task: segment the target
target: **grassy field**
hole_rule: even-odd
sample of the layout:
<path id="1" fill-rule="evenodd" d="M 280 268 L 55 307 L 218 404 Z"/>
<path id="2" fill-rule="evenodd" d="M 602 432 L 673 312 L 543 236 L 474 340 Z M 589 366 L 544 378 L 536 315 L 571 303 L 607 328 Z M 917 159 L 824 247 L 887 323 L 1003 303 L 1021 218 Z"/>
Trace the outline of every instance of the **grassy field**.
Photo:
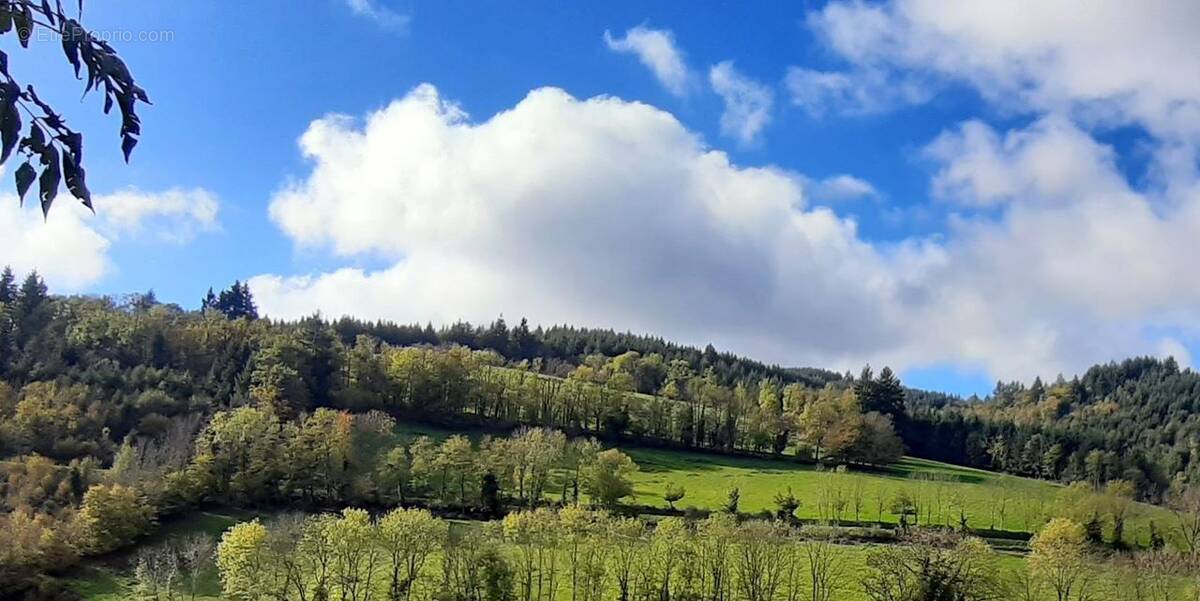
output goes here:
<path id="1" fill-rule="evenodd" d="M 86 565 L 71 577 L 73 587 L 88 601 L 117 601 L 131 599 L 130 577 L 136 550 L 130 550 Z M 195 513 L 164 523 L 155 534 L 144 541 L 145 545 L 157 544 L 192 533 L 204 533 L 217 541 L 225 530 L 240 522 L 266 516 L 260 513 L 232 510 L 222 510 L 218 512 L 204 511 Z M 219 599 L 220 581 L 216 569 L 210 569 L 205 573 L 198 586 L 199 599 Z"/>
<path id="2" fill-rule="evenodd" d="M 904 492 L 921 505 L 920 522 L 958 526 L 960 506 L 971 528 L 1031 533 L 1038 529 L 1046 516 L 1058 509 L 1059 484 L 908 457 L 886 469 L 837 472 L 785 458 L 741 456 L 629 446 L 621 448 L 639 464 L 639 472 L 632 477 L 635 487 L 635 504 L 664 508 L 669 505 L 661 498 L 668 482 L 684 487 L 687 495 L 675 507 L 714 510 L 722 506 L 731 487 L 740 491 L 740 512 L 753 513 L 774 509 L 775 496 L 789 489 L 802 504 L 796 515 L 808 519 L 832 519 L 838 499 L 844 504 L 841 520 L 855 520 L 854 501 L 859 498 L 858 520 L 897 523 L 899 517 L 891 512 L 890 505 L 897 495 Z M 1161 530 L 1172 525 L 1174 518 L 1165 508 L 1137 503 L 1126 525 L 1126 539 L 1144 544 L 1149 542 L 1149 522 L 1153 519 Z M 455 432 L 425 425 L 400 424 L 392 441 L 375 441 L 379 447 L 405 442 L 422 435 L 440 440 Z"/>
<path id="3" fill-rule="evenodd" d="M 73 587 L 86 601 L 125 601 L 134 597 L 128 564 L 130 555 L 122 558 L 111 558 L 102 563 L 89 566 L 79 571 L 72 579 Z M 260 516 L 240 512 L 220 513 L 207 512 L 172 524 L 156 537 L 156 542 L 192 532 L 204 532 L 216 538 L 228 527 L 238 522 Z M 857 578 L 865 573 L 867 556 L 873 545 L 846 545 L 839 547 L 846 565 L 844 585 L 835 598 L 841 601 L 867 601 Z M 221 599 L 220 581 L 214 569 L 209 571 L 201 581 L 196 596 L 197 601 L 217 601 Z M 1023 559 L 1014 555 L 998 554 L 995 558 L 997 568 L 1005 572 L 1011 572 L 1021 567 Z M 439 571 L 438 558 L 435 557 L 426 567 L 426 573 L 433 583 Z M 571 598 L 569 590 L 562 585 L 555 599 L 567 601 Z M 379 582 L 381 587 L 376 598 L 384 598 L 382 565 Z M 425 598 L 419 594 L 432 591 L 417 591 L 415 598 Z M 184 592 L 175 598 L 190 599 Z M 565 569 L 565 558 L 560 563 L 560 569 Z"/>
<path id="4" fill-rule="evenodd" d="M 973 528 L 1028 532 L 1038 529 L 1043 517 L 1055 509 L 1061 485 L 909 458 L 885 470 L 836 472 L 782 458 L 736 456 L 638 447 L 624 447 L 640 467 L 633 478 L 635 491 L 632 501 L 640 505 L 666 508 L 662 495 L 668 482 L 685 487 L 686 495 L 675 507 L 715 510 L 725 502 L 729 488 L 739 488 L 741 512 L 754 513 L 773 509 L 775 495 L 788 490 L 801 502 L 798 517 L 830 520 L 839 498 L 844 508 L 840 520 L 855 520 L 855 498 L 859 506 L 857 520 L 895 523 L 898 518 L 890 509 L 891 501 L 901 493 L 912 496 L 922 508 L 921 523 L 957 524 L 960 506 Z M 129 566 L 133 551 L 90 564 L 75 576 L 75 587 L 90 601 L 127 600 Z M 252 512 L 202 512 L 167 522 L 148 543 L 153 543 L 191 532 L 206 532 L 215 538 L 232 525 L 258 516 Z M 454 432 L 428 426 L 400 425 L 393 435 L 367 441 L 364 455 L 378 454 L 394 445 L 424 434 L 441 440 Z M 1128 522 L 1127 537 L 1146 542 L 1150 519 L 1156 520 L 1161 527 L 1171 524 L 1170 515 L 1163 509 L 1139 504 Z M 200 599 L 216 599 L 220 584 L 214 572 L 203 579 Z M 850 562 L 860 568 L 870 546 L 858 545 L 844 548 Z M 1018 566 L 1023 559 L 1009 555 L 996 556 L 1006 569 Z M 854 600 L 861 598 L 855 586 L 838 599 Z"/>

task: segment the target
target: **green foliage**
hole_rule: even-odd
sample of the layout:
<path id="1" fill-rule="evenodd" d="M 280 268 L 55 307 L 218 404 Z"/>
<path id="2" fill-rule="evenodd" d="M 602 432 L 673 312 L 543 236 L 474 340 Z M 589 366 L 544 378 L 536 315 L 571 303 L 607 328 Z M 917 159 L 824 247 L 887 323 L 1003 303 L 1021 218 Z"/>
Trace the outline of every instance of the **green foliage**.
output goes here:
<path id="1" fill-rule="evenodd" d="M 1196 412 L 1200 373 L 1180 368 L 1174 360 L 1144 357 L 1093 367 L 1077 378 L 1044 383 L 1040 379 L 1027 386 L 1019 383 L 1000 383 L 984 403 L 954 402 L 934 404 L 914 404 L 912 418 L 902 433 L 914 455 L 1012 473 L 1060 480 L 1089 482 L 1095 489 L 1114 479 L 1130 482 L 1139 500 L 1161 501 L 1175 476 L 1196 480 L 1197 467 L 1191 445 L 1196 432 L 1200 432 L 1200 413 Z"/>
<path id="2" fill-rule="evenodd" d="M 119 484 L 110 485 L 98 484 L 88 489 L 83 498 L 76 522 L 83 549 L 93 553 L 102 553 L 126 546 L 149 531 L 153 524 L 154 510 L 136 490 Z"/>
<path id="3" fill-rule="evenodd" d="M 776 493 L 774 501 L 776 508 L 776 517 L 782 520 L 790 520 L 794 518 L 796 510 L 800 508 L 801 503 L 795 496 L 790 486 L 786 491 L 786 493 L 782 492 Z"/>
<path id="4" fill-rule="evenodd" d="M 629 476 L 638 470 L 638 466 L 628 455 L 616 449 L 609 449 L 599 453 L 594 461 L 589 464 L 585 470 L 583 479 L 585 491 L 595 500 L 607 507 L 616 506 L 620 500 L 633 494 L 633 487 Z"/>
<path id="5" fill-rule="evenodd" d="M 991 551 L 981 539 L 945 532 L 917 531 L 908 535 L 905 544 L 882 547 L 869 553 L 863 585 L 868 598 L 874 601 L 989 601 L 1002 598 L 1002 580 L 991 559 Z"/>
<path id="6" fill-rule="evenodd" d="M 672 483 L 668 483 L 664 491 L 663 496 L 664 501 L 666 501 L 671 509 L 675 509 L 675 503 L 683 499 L 686 494 L 686 490 L 681 486 Z"/>
<path id="7" fill-rule="evenodd" d="M 737 515 L 740 507 L 740 488 L 735 487 L 728 490 L 726 497 L 726 500 L 721 509 L 725 512 L 732 515 Z"/>
<path id="8" fill-rule="evenodd" d="M 536 506 L 552 499 L 565 503 L 673 505 L 665 484 L 688 484 L 688 504 L 719 510 L 730 486 L 739 488 L 739 511 L 771 509 L 773 495 L 792 485 L 804 519 L 899 521 L 886 504 L 901 489 L 914 501 L 905 522 L 948 525 L 962 518 L 976 528 L 1035 529 L 1050 511 L 1034 504 L 1050 487 L 1022 481 L 1009 491 L 990 475 L 904 460 L 856 485 L 852 476 L 816 473 L 801 462 L 814 457 L 828 465 L 890 464 L 903 452 L 896 428 L 926 453 L 932 441 L 955 439 L 960 429 L 934 426 L 929 416 L 956 416 L 977 438 L 959 448 L 1006 469 L 1058 470 L 1106 486 L 1096 511 L 1115 540 L 1144 541 L 1147 511 L 1130 502 L 1128 488 L 1144 499 L 1162 478 L 1145 458 L 1117 456 L 1106 441 L 1091 441 L 1086 453 L 1063 432 L 1011 425 L 1031 413 L 1060 419 L 1083 408 L 1067 392 L 1107 411 L 1107 400 L 1134 394 L 1118 382 L 1189 382 L 1165 366 L 1121 371 L 1112 382 L 1098 375 L 1079 386 L 1108 395 L 1078 394 L 1069 383 L 1056 383 L 994 407 L 923 409 L 905 422 L 866 409 L 895 407 L 895 376 L 853 380 L 826 373 L 773 369 L 709 350 L 678 348 L 652 339 L 569 328 L 538 329 L 494 323 L 484 329 L 461 324 L 442 329 L 308 319 L 293 323 L 226 318 L 214 293 L 210 311 L 192 312 L 159 303 L 150 292 L 118 299 L 50 296 L 36 274 L 20 282 L 9 272 L 0 276 L 0 458 L 5 459 L 5 507 L 26 532 L 44 532 L 51 552 L 70 558 L 73 532 L 84 491 L 93 485 L 122 486 L 141 496 L 148 511 L 182 512 L 200 503 L 314 506 L 413 502 L 465 510 Z M 402 441 L 392 437 L 385 414 L 421 417 L 460 431 L 483 423 L 498 431 L 521 424 L 537 425 L 510 436 Z M 757 457 L 710 456 L 627 447 L 606 452 L 586 436 L 569 442 L 562 430 L 720 452 L 796 453 L 800 461 L 788 463 Z M 989 515 L 991 498 L 1021 505 Z M 228 300 L 239 295 L 252 304 L 246 285 L 236 282 Z M 938 476 L 926 482 L 907 477 L 926 471 Z M 1079 421 L 1105 412 L 1095 409 L 1075 415 Z M 404 340 L 431 344 L 423 347 L 401 346 Z M 649 469 L 634 471 L 634 458 Z"/>

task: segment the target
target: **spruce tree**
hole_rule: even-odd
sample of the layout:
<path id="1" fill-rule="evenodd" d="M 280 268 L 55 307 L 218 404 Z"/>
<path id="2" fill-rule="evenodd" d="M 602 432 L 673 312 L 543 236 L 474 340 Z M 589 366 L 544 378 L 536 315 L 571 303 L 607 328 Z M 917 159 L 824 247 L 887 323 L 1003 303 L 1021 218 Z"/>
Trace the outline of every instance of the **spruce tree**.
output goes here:
<path id="1" fill-rule="evenodd" d="M 526 360 L 534 358 L 537 354 L 538 350 L 538 340 L 530 330 L 526 318 L 522 318 L 518 326 L 512 329 L 511 334 L 511 345 L 514 355 L 513 359 L 520 360 Z"/>
<path id="2" fill-rule="evenodd" d="M 48 323 L 51 317 L 49 313 L 48 290 L 45 283 L 35 270 L 26 277 L 16 295 L 12 310 L 15 344 L 18 349 L 22 349 L 29 340 Z"/>
<path id="3" fill-rule="evenodd" d="M 218 300 L 212 287 L 210 287 L 207 292 L 201 303 L 201 311 L 214 310 L 218 310 Z"/>
<path id="4" fill-rule="evenodd" d="M 0 304 L 12 304 L 16 297 L 18 291 L 15 280 L 15 276 L 10 266 L 6 266 L 0 274 Z"/>
<path id="5" fill-rule="evenodd" d="M 0 375 L 5 374 L 14 352 L 14 341 L 13 336 L 14 332 L 13 313 L 17 291 L 14 274 L 10 267 L 6 266 L 0 274 Z"/>
<path id="6" fill-rule="evenodd" d="M 864 406 L 864 410 L 875 411 L 892 417 L 899 428 L 900 422 L 904 415 L 905 393 L 900 381 L 888 366 L 881 370 L 879 377 L 872 387 L 871 396 L 872 404 Z"/>
<path id="7" fill-rule="evenodd" d="M 254 320 L 258 318 L 257 308 L 247 284 L 236 281 L 229 289 L 221 292 L 214 305 L 209 305 L 220 311 L 229 319 L 245 318 L 249 320 Z M 204 303 L 210 303 L 212 299 L 206 298 Z"/>
<path id="8" fill-rule="evenodd" d="M 860 375 L 854 382 L 854 390 L 855 396 L 861 408 L 865 411 L 873 404 L 874 388 L 873 372 L 870 365 L 865 365 Z"/>

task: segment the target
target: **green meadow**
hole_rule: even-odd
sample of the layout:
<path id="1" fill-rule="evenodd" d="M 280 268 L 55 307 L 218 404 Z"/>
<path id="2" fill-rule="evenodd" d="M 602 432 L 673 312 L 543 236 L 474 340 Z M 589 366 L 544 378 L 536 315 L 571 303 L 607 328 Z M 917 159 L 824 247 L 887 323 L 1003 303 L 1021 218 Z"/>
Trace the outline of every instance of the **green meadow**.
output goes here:
<path id="1" fill-rule="evenodd" d="M 739 511 L 752 514 L 775 509 L 775 495 L 790 492 L 802 503 L 796 515 L 803 519 L 897 523 L 899 519 L 890 506 L 901 493 L 915 500 L 920 510 L 919 523 L 958 526 L 962 513 L 971 529 L 1034 533 L 1048 516 L 1061 509 L 1060 493 L 1064 487 L 1056 483 L 996 473 L 910 457 L 886 468 L 839 471 L 797 461 L 787 455 L 781 457 L 736 455 L 630 446 L 621 447 L 640 467 L 632 479 L 636 490 L 631 503 L 658 508 L 669 507 L 662 497 L 668 483 L 684 487 L 686 495 L 674 505 L 678 509 L 717 510 L 725 504 L 730 488 L 740 489 Z M 1132 542 L 1148 543 L 1150 522 L 1154 520 L 1161 531 L 1174 526 L 1174 517 L 1165 508 L 1136 503 L 1126 525 L 1125 537 Z M 439 440 L 456 433 L 445 429 L 426 425 L 400 424 L 391 440 L 372 442 L 373 449 L 409 441 L 423 435 Z M 840 503 L 843 507 L 839 515 L 835 508 Z M 855 499 L 860 507 L 855 516 Z"/>
<path id="2" fill-rule="evenodd" d="M 920 524 L 957 525 L 961 511 L 971 528 L 1026 533 L 1035 531 L 1058 508 L 1061 485 L 911 458 L 884 469 L 847 471 L 824 469 L 785 457 L 738 456 L 641 447 L 621 447 L 640 467 L 633 477 L 634 496 L 626 502 L 660 511 L 668 507 L 662 495 L 668 483 L 684 487 L 686 495 L 674 505 L 678 510 L 717 510 L 725 504 L 730 488 L 740 490 L 739 511 L 748 515 L 774 510 L 776 494 L 789 492 L 801 503 L 796 515 L 805 520 L 897 523 L 899 516 L 892 512 L 893 500 L 905 495 L 917 502 Z M 74 587 L 89 601 L 113 601 L 130 598 L 130 566 L 137 549 L 90 563 L 74 575 Z M 145 544 L 152 544 L 193 532 L 204 532 L 216 539 L 229 527 L 239 522 L 268 515 L 245 511 L 215 510 L 199 512 L 166 522 Z M 365 441 L 360 451 L 365 458 L 381 456 L 390 447 L 423 435 L 442 440 L 455 432 L 435 427 L 402 423 L 393 434 Z M 1172 516 L 1164 509 L 1139 503 L 1132 512 L 1126 532 L 1127 538 L 1145 543 L 1152 518 L 1162 527 L 1170 527 Z M 1020 543 L 1010 546 L 989 537 L 998 550 L 1016 551 L 995 556 L 1002 569 L 1009 570 L 1021 566 Z M 860 572 L 871 544 L 857 544 L 843 547 L 852 575 Z M 220 582 L 214 570 L 202 579 L 199 599 L 219 599 Z M 852 578 L 838 599 L 853 601 L 865 598 Z M 557 493 L 548 493 L 548 498 L 557 500 Z"/>

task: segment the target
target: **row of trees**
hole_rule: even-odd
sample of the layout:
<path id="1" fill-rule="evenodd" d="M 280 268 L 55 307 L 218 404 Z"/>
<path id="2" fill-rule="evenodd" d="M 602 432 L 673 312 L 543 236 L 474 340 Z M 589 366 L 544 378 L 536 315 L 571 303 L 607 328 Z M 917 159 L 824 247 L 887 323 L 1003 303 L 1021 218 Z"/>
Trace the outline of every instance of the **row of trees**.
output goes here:
<path id="1" fill-rule="evenodd" d="M 1162 550 L 1102 556 L 1089 544 L 1084 527 L 1064 517 L 1050 521 L 1032 540 L 1028 562 L 1005 570 L 985 541 L 946 529 L 914 529 L 895 544 L 860 551 L 840 544 L 833 531 L 822 527 L 794 528 L 781 521 L 741 521 L 726 512 L 695 521 L 667 517 L 652 525 L 571 505 L 557 511 L 546 509 L 516 512 L 499 521 L 453 527 L 422 510 L 399 509 L 375 519 L 361 510 L 347 509 L 338 515 L 286 516 L 267 523 L 256 521 L 239 524 L 225 533 L 216 551 L 225 598 L 240 601 L 263 599 L 429 599 L 451 601 L 578 601 L 621 600 L 832 601 L 856 593 L 874 601 L 1000 601 L 1076 601 L 1099 600 L 1168 601 L 1189 593 L 1186 578 L 1196 573 L 1196 564 L 1190 556 Z"/>
<path id="2" fill-rule="evenodd" d="M 505 502 L 523 507 L 534 507 L 552 495 L 562 503 L 579 503 L 582 491 L 596 504 L 612 507 L 633 492 L 628 476 L 638 469 L 636 463 L 618 449 L 603 450 L 599 442 L 589 438 L 568 439 L 562 432 L 539 428 L 522 429 L 509 438 L 484 437 L 476 449 L 465 435 L 450 436 L 438 444 L 424 435 L 405 445 L 399 445 L 390 450 L 377 470 L 380 493 L 383 498 L 403 504 L 417 497 L 466 506 L 476 505 L 495 514 Z"/>
<path id="3" fill-rule="evenodd" d="M 844 380 L 848 376 L 826 370 L 807 368 L 781 368 L 729 353 L 718 352 L 711 344 L 702 349 L 669 342 L 659 337 L 564 325 L 531 328 L 525 318 L 511 328 L 503 317 L 485 325 L 474 325 L 462 321 L 437 329 L 431 324 L 398 324 L 384 321 L 366 322 L 345 316 L 332 324 L 344 345 L 351 346 L 359 336 L 365 335 L 393 346 L 462 346 L 475 350 L 491 350 L 515 362 L 527 361 L 541 373 L 563 377 L 586 357 L 593 355 L 616 357 L 632 351 L 642 357 L 657 356 L 663 366 L 680 361 L 695 373 L 712 372 L 722 385 L 733 385 L 740 381 L 776 380 L 784 384 L 799 383 L 811 388 L 821 388 L 827 384 Z M 637 379 L 637 392 L 656 393 L 666 382 L 666 373 L 648 366 L 645 376 Z"/>
<path id="4" fill-rule="evenodd" d="M 568 598 L 573 601 L 703 599 L 816 599 L 827 601 L 845 587 L 848 567 L 844 552 L 822 533 L 793 530 L 779 523 L 754 521 L 742 523 L 724 512 L 695 523 L 666 517 L 651 528 L 636 518 L 621 518 L 571 505 L 558 511 L 543 509 L 511 513 L 500 521 L 454 529 L 421 510 L 396 510 L 372 522 L 364 512 L 348 509 L 339 516 L 309 517 L 298 523 L 289 518 L 278 524 L 243 523 L 226 532 L 217 550 L 225 597 L 240 600 L 279 598 L 408 599 L 549 601 Z"/>
<path id="5" fill-rule="evenodd" d="M 850 387 L 830 385 L 816 390 L 769 380 L 722 386 L 713 373 L 696 374 L 682 361 L 664 365 L 661 357 L 630 352 L 614 357 L 591 355 L 561 378 L 538 373 L 527 366 L 507 367 L 499 354 L 456 347 L 445 349 L 413 347 L 393 348 L 362 337 L 348 353 L 346 393 L 336 396 L 337 402 L 359 410 L 375 408 L 393 412 L 479 420 L 495 423 L 533 423 L 608 436 L 658 441 L 688 447 L 781 453 L 790 447 L 816 461 L 886 464 L 896 461 L 904 452 L 892 420 L 903 419 L 903 389 L 887 369 L 877 381 L 865 374 L 867 384 Z M 637 392 L 637 381 L 648 372 L 665 371 L 665 383 L 655 396 Z M 250 391 L 266 400 L 279 395 Z M 280 391 L 290 385 L 279 383 Z"/>

